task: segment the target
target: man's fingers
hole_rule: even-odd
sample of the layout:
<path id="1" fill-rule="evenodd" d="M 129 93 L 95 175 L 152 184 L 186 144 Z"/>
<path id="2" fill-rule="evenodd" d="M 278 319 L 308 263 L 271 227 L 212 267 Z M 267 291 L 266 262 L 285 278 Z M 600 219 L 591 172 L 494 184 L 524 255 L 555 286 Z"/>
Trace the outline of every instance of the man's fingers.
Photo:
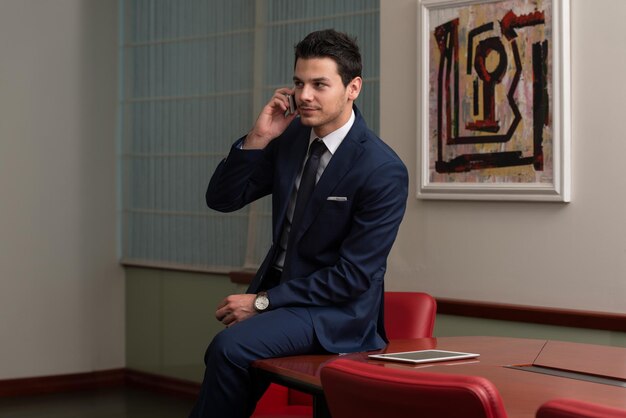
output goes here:
<path id="1" fill-rule="evenodd" d="M 285 111 L 289 108 L 289 104 L 288 95 L 293 95 L 294 93 L 293 89 L 285 88 L 280 88 L 275 91 L 274 98 L 275 102 L 279 103 L 280 106 L 283 111 Z"/>
<path id="2" fill-rule="evenodd" d="M 256 295 L 246 294 L 241 294 L 237 295 L 231 295 L 224 299 L 219 308 L 216 310 L 215 315 L 217 320 L 227 326 L 230 326 L 236 323 L 244 320 L 255 314 L 253 307 L 253 302 Z"/>
<path id="3" fill-rule="evenodd" d="M 274 97 L 273 100 L 273 107 L 278 108 L 281 114 L 285 112 L 289 107 L 289 104 L 288 99 L 286 95 L 277 93 Z"/>
<path id="4" fill-rule="evenodd" d="M 222 322 L 225 317 L 230 313 L 230 310 L 226 307 L 222 307 L 216 311 L 215 315 L 218 321 Z"/>
<path id="5" fill-rule="evenodd" d="M 231 312 L 226 315 L 221 322 L 226 326 L 229 327 L 240 321 L 239 320 L 235 314 Z"/>

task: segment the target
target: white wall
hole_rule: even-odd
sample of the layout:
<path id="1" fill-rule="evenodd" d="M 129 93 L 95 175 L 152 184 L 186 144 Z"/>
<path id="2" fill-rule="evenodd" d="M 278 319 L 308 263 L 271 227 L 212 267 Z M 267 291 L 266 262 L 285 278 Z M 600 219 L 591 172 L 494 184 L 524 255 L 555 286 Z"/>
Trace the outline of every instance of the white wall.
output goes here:
<path id="1" fill-rule="evenodd" d="M 117 85 L 117 0 L 2 0 L 0 6 L 0 379 L 82 372 L 124 367 L 124 306 L 123 273 L 116 260 L 116 205 L 115 138 Z"/>
<path id="2" fill-rule="evenodd" d="M 387 288 L 401 290 L 420 289 L 441 297 L 495 302 L 626 313 L 626 178 L 625 174 L 626 136 L 624 132 L 626 87 L 622 77 L 626 72 L 626 36 L 622 21 L 626 13 L 626 3 L 622 0 L 571 0 L 572 111 L 572 202 L 568 204 L 542 203 L 427 201 L 410 198 L 406 215 L 390 260 L 390 272 L 387 276 Z M 417 0 L 381 1 L 381 136 L 397 150 L 409 168 L 413 197 L 416 189 L 417 43 Z"/>

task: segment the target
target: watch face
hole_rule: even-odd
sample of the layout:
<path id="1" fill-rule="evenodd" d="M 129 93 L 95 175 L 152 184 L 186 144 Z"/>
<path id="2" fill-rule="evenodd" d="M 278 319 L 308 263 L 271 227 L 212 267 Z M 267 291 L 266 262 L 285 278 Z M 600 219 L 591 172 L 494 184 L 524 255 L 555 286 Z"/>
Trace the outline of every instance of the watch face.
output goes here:
<path id="1" fill-rule="evenodd" d="M 258 311 L 262 311 L 267 309 L 269 305 L 269 300 L 266 295 L 258 295 L 256 298 L 254 303 L 255 307 Z"/>

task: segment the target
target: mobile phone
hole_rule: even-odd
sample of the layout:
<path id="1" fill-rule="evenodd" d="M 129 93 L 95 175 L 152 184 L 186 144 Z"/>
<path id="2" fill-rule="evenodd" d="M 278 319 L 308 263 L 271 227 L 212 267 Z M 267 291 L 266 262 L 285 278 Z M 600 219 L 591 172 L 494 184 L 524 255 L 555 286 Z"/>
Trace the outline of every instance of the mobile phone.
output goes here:
<path id="1" fill-rule="evenodd" d="M 295 113 L 297 107 L 296 106 L 295 99 L 293 95 L 286 95 L 288 99 L 289 105 L 289 107 L 285 113 L 285 116 L 288 116 L 294 113 Z"/>

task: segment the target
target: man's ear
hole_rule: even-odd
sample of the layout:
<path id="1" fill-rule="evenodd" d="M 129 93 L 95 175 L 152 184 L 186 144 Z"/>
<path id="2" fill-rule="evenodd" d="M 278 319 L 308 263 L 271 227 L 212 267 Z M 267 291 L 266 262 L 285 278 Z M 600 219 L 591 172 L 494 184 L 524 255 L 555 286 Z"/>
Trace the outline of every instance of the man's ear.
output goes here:
<path id="1" fill-rule="evenodd" d="M 348 97 L 351 101 L 355 101 L 358 97 L 360 93 L 362 86 L 362 78 L 360 77 L 355 77 L 355 78 L 351 80 L 346 88 L 347 90 Z"/>

